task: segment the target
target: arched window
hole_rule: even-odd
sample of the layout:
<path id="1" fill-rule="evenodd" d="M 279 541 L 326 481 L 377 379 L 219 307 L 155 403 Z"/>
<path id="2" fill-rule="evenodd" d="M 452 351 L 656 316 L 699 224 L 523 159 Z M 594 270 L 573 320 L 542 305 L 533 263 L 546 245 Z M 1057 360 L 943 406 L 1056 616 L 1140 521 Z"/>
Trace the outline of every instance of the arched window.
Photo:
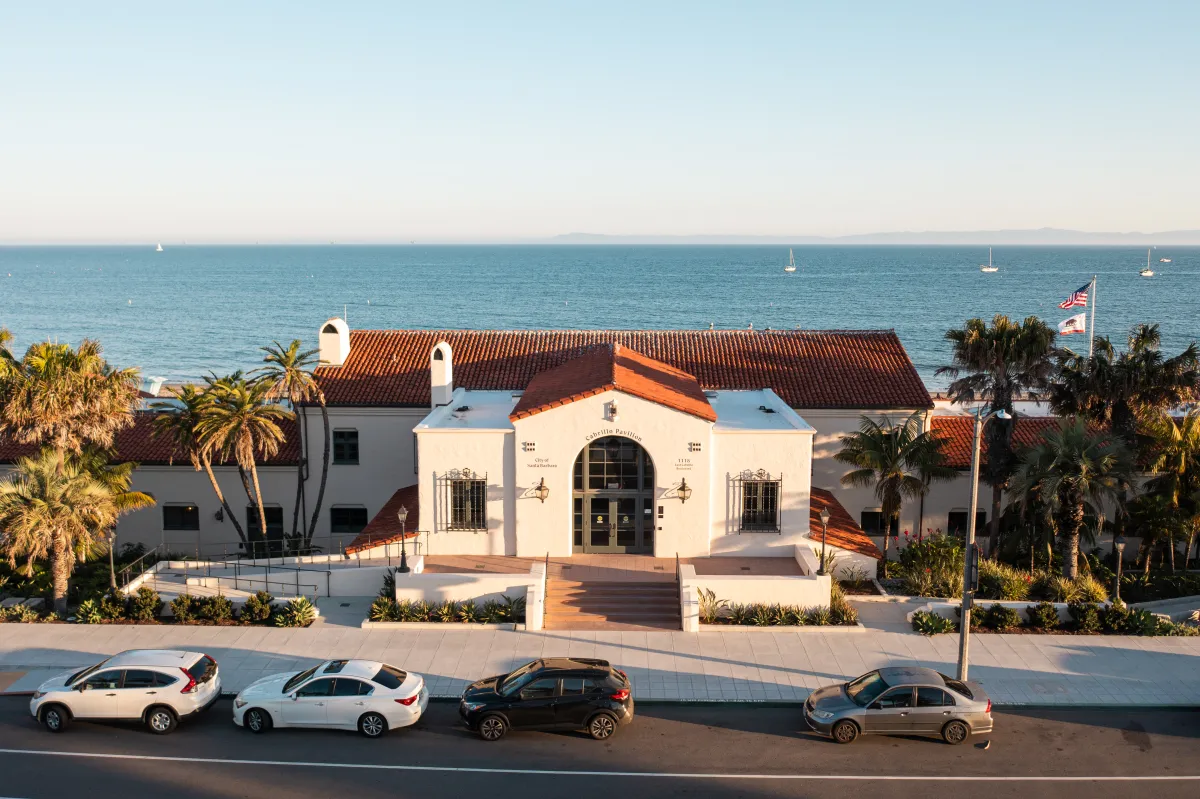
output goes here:
<path id="1" fill-rule="evenodd" d="M 574 552 L 653 553 L 655 526 L 655 475 L 653 463 L 648 453 L 633 440 L 616 435 L 593 440 L 580 453 L 575 462 L 573 477 L 573 533 Z"/>
<path id="2" fill-rule="evenodd" d="M 337 334 L 338 332 L 337 328 L 332 324 L 328 324 L 320 331 L 324 334 Z"/>
<path id="3" fill-rule="evenodd" d="M 433 352 L 433 359 L 439 361 L 444 360 L 444 356 L 443 352 L 440 348 L 436 348 Z"/>

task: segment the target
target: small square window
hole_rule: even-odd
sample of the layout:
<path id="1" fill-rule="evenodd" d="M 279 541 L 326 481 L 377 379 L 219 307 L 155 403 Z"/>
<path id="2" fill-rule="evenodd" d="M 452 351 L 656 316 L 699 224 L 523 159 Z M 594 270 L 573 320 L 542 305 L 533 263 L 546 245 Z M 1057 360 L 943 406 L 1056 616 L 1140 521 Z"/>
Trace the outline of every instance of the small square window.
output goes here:
<path id="1" fill-rule="evenodd" d="M 181 504 L 177 505 L 166 505 L 162 506 L 163 520 L 163 530 L 172 531 L 196 531 L 200 530 L 198 506 L 192 504 Z"/>
<path id="2" fill-rule="evenodd" d="M 780 482 L 773 480 L 748 480 L 743 483 L 743 508 L 741 529 L 745 531 L 766 532 L 779 532 L 779 504 Z"/>
<path id="3" fill-rule="evenodd" d="M 878 510 L 863 510 L 860 515 L 860 526 L 867 535 L 881 537 L 884 535 L 884 518 L 882 512 Z M 899 536 L 899 521 L 898 517 L 893 517 L 891 527 L 890 534 L 893 538 Z"/>
<path id="4" fill-rule="evenodd" d="M 451 481 L 450 490 L 450 529 L 461 530 L 487 530 L 486 515 L 486 481 L 475 479 L 456 479 Z"/>
<path id="5" fill-rule="evenodd" d="M 330 508 L 331 522 L 331 533 L 360 533 L 368 523 L 367 509 L 363 507 L 334 506 Z"/>
<path id="6" fill-rule="evenodd" d="M 267 524 L 267 540 L 281 540 L 284 534 L 283 511 L 280 506 L 263 506 Z M 247 530 L 248 538 L 252 541 L 262 538 L 261 527 L 257 505 L 249 505 L 247 509 Z"/>
<path id="7" fill-rule="evenodd" d="M 334 430 L 332 435 L 333 453 L 333 463 L 341 465 L 357 465 L 359 461 L 359 442 L 357 430 Z"/>

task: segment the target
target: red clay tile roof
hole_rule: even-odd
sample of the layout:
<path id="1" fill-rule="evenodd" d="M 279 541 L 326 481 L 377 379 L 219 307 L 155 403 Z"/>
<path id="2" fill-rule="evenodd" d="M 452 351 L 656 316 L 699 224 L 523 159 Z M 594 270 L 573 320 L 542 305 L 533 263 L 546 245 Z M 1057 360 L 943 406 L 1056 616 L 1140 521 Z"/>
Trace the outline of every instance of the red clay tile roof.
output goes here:
<path id="1" fill-rule="evenodd" d="M 416 537 L 419 526 L 419 486 L 411 485 L 397 490 L 370 522 L 345 549 L 346 554 L 352 554 L 378 546 L 399 541 L 402 537 L 409 539 Z M 397 513 L 402 505 L 408 510 L 403 532 L 401 531 Z"/>
<path id="2" fill-rule="evenodd" d="M 830 513 L 827 541 L 829 545 L 882 560 L 883 556 L 879 549 L 850 515 L 829 490 L 812 487 L 810 497 L 810 526 L 809 539 L 819 543 L 822 535 L 822 526 L 819 514 L 823 508 L 828 508 Z"/>
<path id="3" fill-rule="evenodd" d="M 478 390 L 524 390 L 536 375 L 579 357 L 596 344 L 618 344 L 694 376 L 703 389 L 773 389 L 792 408 L 896 409 L 933 407 L 931 398 L 894 331 L 726 331 L 655 330 L 637 331 L 579 330 L 535 331 L 395 330 L 387 331 L 350 331 L 350 355 L 342 367 L 320 367 L 316 372 L 329 404 L 347 406 L 428 406 L 430 401 L 429 352 L 442 340 L 453 348 L 453 372 L 456 386 Z"/>
<path id="4" fill-rule="evenodd" d="M 971 468 L 971 463 L 973 440 L 973 419 L 969 416 L 933 416 L 930 421 L 931 431 L 937 434 L 943 441 L 943 451 L 947 457 L 947 465 L 954 469 L 966 470 Z M 1061 420 L 1057 417 L 1043 417 L 1017 416 L 1013 433 L 1013 448 L 1017 451 L 1040 442 L 1045 430 L 1058 426 Z M 986 444 L 981 442 L 981 465 L 986 462 Z"/>
<path id="5" fill-rule="evenodd" d="M 176 465 L 191 467 L 187 457 L 175 451 L 166 436 L 153 436 L 155 411 L 140 411 L 134 414 L 134 425 L 119 431 L 116 436 L 114 462 L 134 461 L 142 465 L 165 465 L 172 462 Z M 282 420 L 277 422 L 287 439 L 275 457 L 258 465 L 297 465 L 299 461 L 299 451 L 296 422 L 292 420 Z M 36 454 L 37 446 L 19 444 L 0 436 L 0 463 L 12 463 L 19 457 Z M 231 466 L 234 461 L 226 461 Z"/>
<path id="6" fill-rule="evenodd" d="M 713 422 L 718 418 L 694 377 L 680 370 L 649 358 L 619 344 L 606 343 L 593 348 L 584 355 L 534 376 L 510 416 L 513 421 L 610 390 L 617 390 Z"/>

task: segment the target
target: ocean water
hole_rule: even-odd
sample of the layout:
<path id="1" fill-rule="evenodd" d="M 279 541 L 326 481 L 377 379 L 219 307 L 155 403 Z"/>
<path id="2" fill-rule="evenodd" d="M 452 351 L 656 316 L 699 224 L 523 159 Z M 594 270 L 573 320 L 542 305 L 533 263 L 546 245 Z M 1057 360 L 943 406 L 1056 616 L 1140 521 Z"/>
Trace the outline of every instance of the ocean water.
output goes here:
<path id="1" fill-rule="evenodd" d="M 33 340 L 99 338 L 113 364 L 139 366 L 144 374 L 176 380 L 259 365 L 261 344 L 298 338 L 315 348 L 318 326 L 328 317 L 345 313 L 352 328 L 709 328 L 895 329 L 931 389 L 946 385 L 932 373 L 949 358 L 944 332 L 972 316 L 1041 316 L 1053 325 L 1071 314 L 1056 307 L 1069 293 L 1098 275 L 1097 333 L 1122 340 L 1135 322 L 1159 322 L 1166 349 L 1177 350 L 1200 334 L 1200 248 L 1160 248 L 1153 253 L 1154 278 L 1139 278 L 1146 251 L 1133 247 L 1004 247 L 995 250 L 996 274 L 979 273 L 988 251 L 975 247 L 796 247 L 797 273 L 784 273 L 788 248 L 776 246 L 169 246 L 161 254 L 148 247 L 0 247 L 0 324 L 13 332 L 18 353 Z M 1065 344 L 1087 348 L 1085 335 L 1061 339 Z"/>

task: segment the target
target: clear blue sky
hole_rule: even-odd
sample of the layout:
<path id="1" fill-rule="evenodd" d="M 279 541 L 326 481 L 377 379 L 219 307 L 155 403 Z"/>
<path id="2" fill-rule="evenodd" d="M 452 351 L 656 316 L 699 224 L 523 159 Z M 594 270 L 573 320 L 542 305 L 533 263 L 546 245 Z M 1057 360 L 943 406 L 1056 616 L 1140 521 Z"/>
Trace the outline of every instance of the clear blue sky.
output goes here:
<path id="1" fill-rule="evenodd" d="M 496 240 L 582 231 L 621 234 L 840 234 L 875 231 L 1063 227 L 1102 231 L 1200 228 L 1200 2 L 583 3 L 249 3 L 2 2 L 0 15 L 0 241 L 299 241 Z"/>

